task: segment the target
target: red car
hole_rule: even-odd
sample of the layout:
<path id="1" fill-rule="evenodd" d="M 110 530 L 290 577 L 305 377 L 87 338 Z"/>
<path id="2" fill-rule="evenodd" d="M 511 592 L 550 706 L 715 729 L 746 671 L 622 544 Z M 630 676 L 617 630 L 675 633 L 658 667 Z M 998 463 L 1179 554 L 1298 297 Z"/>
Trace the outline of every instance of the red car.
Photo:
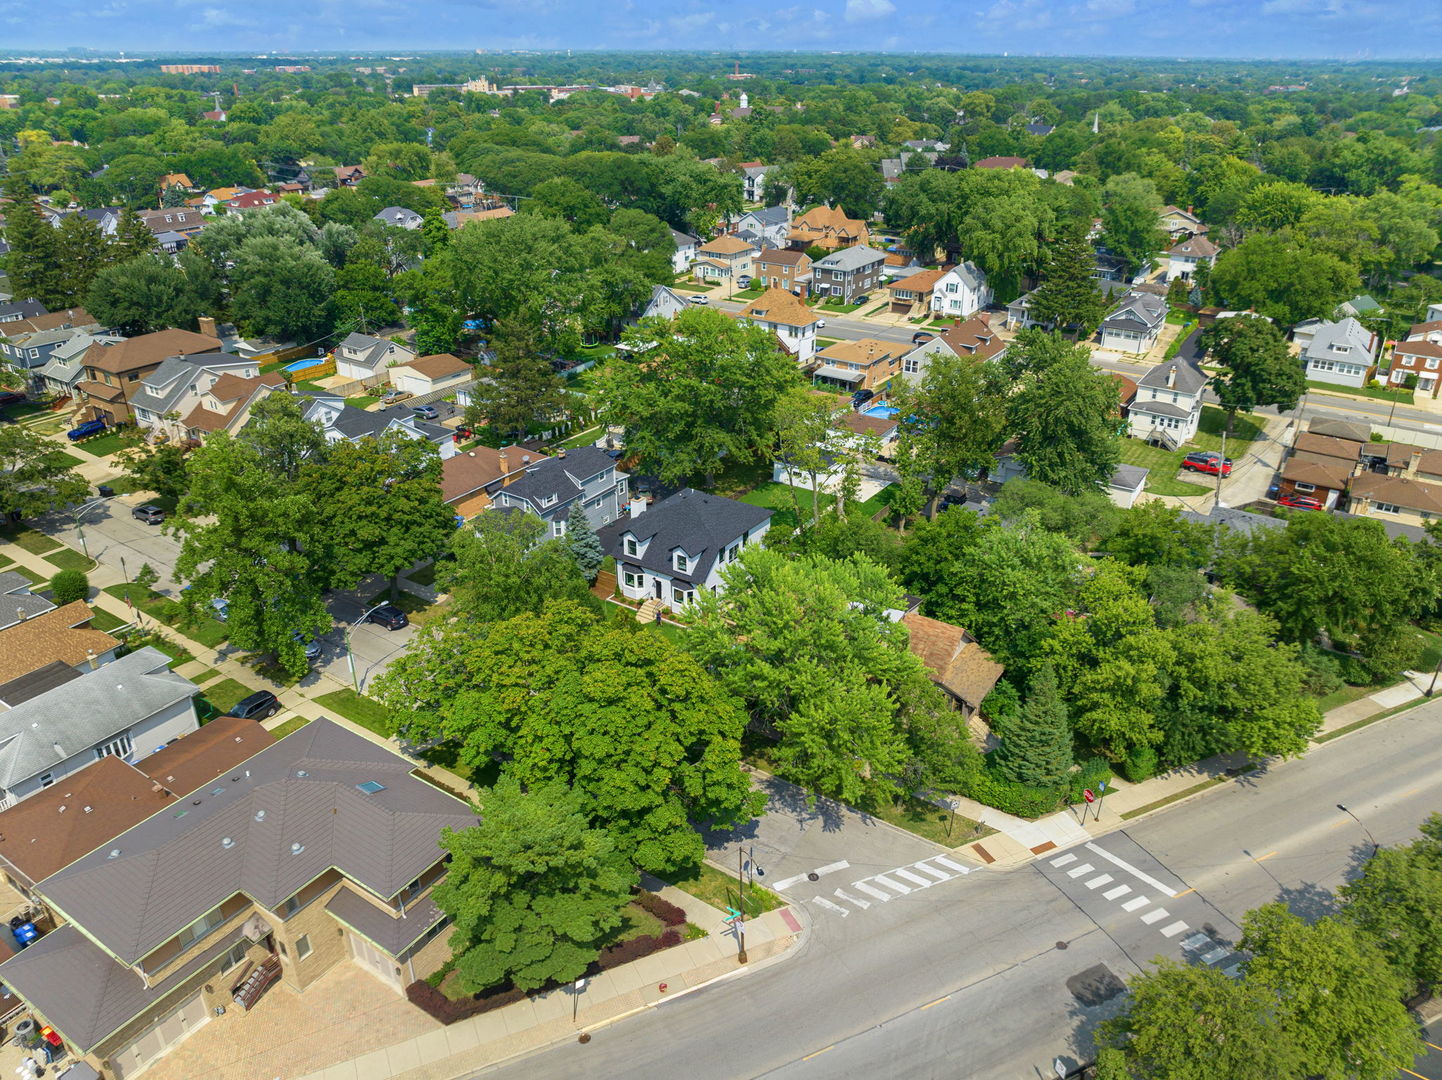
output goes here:
<path id="1" fill-rule="evenodd" d="M 1293 493 L 1289 493 L 1277 499 L 1278 505 L 1300 510 L 1323 510 L 1324 506 L 1321 501 L 1312 497 Z"/>
<path id="2" fill-rule="evenodd" d="M 1198 471 L 1213 475 L 1220 473 L 1223 477 L 1228 476 L 1232 470 L 1233 463 L 1231 459 L 1223 459 L 1221 454 L 1216 452 L 1205 451 L 1190 453 L 1184 458 L 1181 466 L 1184 471 Z"/>

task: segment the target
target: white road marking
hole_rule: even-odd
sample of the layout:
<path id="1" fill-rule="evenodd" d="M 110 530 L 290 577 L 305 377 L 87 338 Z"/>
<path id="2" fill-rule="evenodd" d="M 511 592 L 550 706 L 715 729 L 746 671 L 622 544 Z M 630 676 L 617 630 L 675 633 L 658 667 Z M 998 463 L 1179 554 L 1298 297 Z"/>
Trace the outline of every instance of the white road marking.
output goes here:
<path id="1" fill-rule="evenodd" d="M 1169 938 L 1174 937 L 1188 928 L 1188 923 L 1179 920 L 1161 929 L 1160 933 Z"/>
<path id="2" fill-rule="evenodd" d="M 808 874 L 802 873 L 770 883 L 770 887 L 775 890 L 784 890 L 800 882 L 808 879 Z M 849 862 L 844 860 L 816 868 L 813 872 L 819 876 L 849 868 Z"/>
<path id="3" fill-rule="evenodd" d="M 1203 963 L 1211 965 L 1224 958 L 1231 953 L 1229 949 L 1222 947 L 1217 947 L 1199 957 Z"/>
<path id="4" fill-rule="evenodd" d="M 1167 917 L 1169 913 L 1165 909 L 1157 908 L 1141 916 L 1141 920 L 1144 924 L 1151 925 Z"/>
<path id="5" fill-rule="evenodd" d="M 1211 944 L 1211 940 L 1205 933 L 1199 932 L 1195 932 L 1182 941 L 1181 945 L 1184 950 L 1195 950 L 1199 949 L 1205 945 Z"/>
<path id="6" fill-rule="evenodd" d="M 972 867 L 959 864 L 950 860 L 945 856 L 939 856 L 931 860 L 956 871 L 961 874 L 967 874 L 971 871 Z"/>
<path id="7" fill-rule="evenodd" d="M 863 910 L 867 909 L 872 905 L 868 902 L 852 896 L 840 889 L 836 889 L 833 895 L 850 903 L 858 907 Z"/>
<path id="8" fill-rule="evenodd" d="M 901 894 L 908 894 L 912 889 L 883 875 L 874 875 L 869 879 Z"/>
<path id="9" fill-rule="evenodd" d="M 1123 884 L 1108 890 L 1102 894 L 1107 900 L 1114 900 L 1131 892 L 1130 886 Z"/>
<path id="10" fill-rule="evenodd" d="M 935 881 L 925 878 L 906 869 L 899 868 L 888 872 L 909 882 L 913 882 L 920 888 L 926 888 L 936 883 Z"/>
<path id="11" fill-rule="evenodd" d="M 1151 901 L 1146 897 L 1137 897 L 1122 904 L 1123 910 L 1130 912 L 1147 905 Z"/>
<path id="12" fill-rule="evenodd" d="M 822 897 L 816 897 L 811 899 L 812 902 L 832 911 L 838 912 L 844 917 L 849 916 L 849 910 Z"/>
<path id="13" fill-rule="evenodd" d="M 920 861 L 910 865 L 917 870 L 934 877 L 939 881 L 946 881 L 952 879 L 952 875 L 932 865 L 925 861 Z"/>
<path id="14" fill-rule="evenodd" d="M 1086 874 L 1094 871 L 1095 867 L 1089 863 L 1084 863 L 1076 867 L 1066 871 L 1069 877 L 1074 879 Z"/>
<path id="15" fill-rule="evenodd" d="M 1089 842 L 1085 845 L 1091 851 L 1122 869 L 1127 871 L 1140 880 L 1169 897 L 1176 897 L 1176 891 L 1166 886 L 1129 863 L 1093 843 Z"/>
<path id="16" fill-rule="evenodd" d="M 1064 867 L 1072 862 L 1076 861 L 1076 855 L 1072 853 L 1067 853 L 1049 861 L 1051 866 L 1058 868 Z"/>
<path id="17" fill-rule="evenodd" d="M 1112 876 L 1108 874 L 1103 874 L 1084 882 L 1085 886 L 1090 889 L 1095 889 L 1114 880 Z"/>
<path id="18" fill-rule="evenodd" d="M 881 890 L 872 887 L 868 885 L 863 881 L 853 882 L 853 888 L 860 890 L 867 895 L 884 902 L 889 901 L 892 897 Z"/>

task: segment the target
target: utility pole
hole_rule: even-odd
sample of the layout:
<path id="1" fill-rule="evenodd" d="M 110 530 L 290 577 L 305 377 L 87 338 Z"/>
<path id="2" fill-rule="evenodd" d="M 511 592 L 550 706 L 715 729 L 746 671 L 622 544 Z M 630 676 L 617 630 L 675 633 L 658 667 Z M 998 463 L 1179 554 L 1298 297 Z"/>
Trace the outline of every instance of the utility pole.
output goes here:
<path id="1" fill-rule="evenodd" d="M 744 900 L 744 888 L 745 884 L 744 871 L 744 850 L 738 845 L 738 909 L 740 914 L 735 923 L 739 942 L 738 962 L 745 965 L 748 961 L 745 945 L 744 926 L 745 919 Z"/>
<path id="2" fill-rule="evenodd" d="M 1221 448 L 1221 457 L 1218 463 L 1215 490 L 1215 503 L 1218 508 L 1222 507 L 1221 496 L 1221 491 L 1223 476 L 1227 470 L 1226 459 L 1226 444 L 1228 429 L 1230 425 L 1230 414 L 1223 425 Z"/>

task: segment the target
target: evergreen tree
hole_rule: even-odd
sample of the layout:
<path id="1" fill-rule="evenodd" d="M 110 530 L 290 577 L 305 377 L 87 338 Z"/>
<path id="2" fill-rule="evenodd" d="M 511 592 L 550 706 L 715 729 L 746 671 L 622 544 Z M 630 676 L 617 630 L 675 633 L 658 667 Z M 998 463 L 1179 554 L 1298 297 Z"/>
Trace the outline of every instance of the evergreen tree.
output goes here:
<path id="1" fill-rule="evenodd" d="M 27 185 L 18 176 L 12 176 L 4 188 L 8 199 L 5 236 L 10 249 L 6 258 L 7 271 L 12 290 L 17 298 L 37 300 L 49 307 L 56 307 L 59 288 L 56 258 L 58 244 L 56 231 L 42 216 Z"/>
<path id="2" fill-rule="evenodd" d="M 110 246 L 112 250 L 111 258 L 112 262 L 122 262 L 136 257 L 153 253 L 157 248 L 155 236 L 137 213 L 127 207 L 122 212 L 116 231 L 111 240 Z M 176 190 L 173 186 L 166 191 Z"/>
<path id="3" fill-rule="evenodd" d="M 1054 241 L 1048 249 L 1041 273 L 1041 282 L 1031 295 L 1031 311 L 1034 318 L 1055 323 L 1058 328 L 1077 327 L 1078 337 L 1087 337 L 1096 330 L 1105 314 L 1106 302 L 1093 277 L 1094 261 L 1092 247 L 1079 230 L 1074 230 Z"/>
<path id="4" fill-rule="evenodd" d="M 1117 383 L 1109 373 L 1091 367 L 1087 347 L 1079 343 L 1071 356 L 1056 362 L 1010 399 L 1011 423 L 1018 436 L 1016 458 L 1026 469 L 1029 478 L 1052 485 L 1068 495 L 1097 490 L 1108 481 L 1120 460 L 1120 438 L 1118 430 L 1119 393 Z"/>
<path id="5" fill-rule="evenodd" d="M 1041 787 L 1056 787 L 1065 779 L 1072 764 L 1072 740 L 1066 707 L 1059 694 L 1055 673 L 1051 663 L 1043 663 L 1031 679 L 1028 696 L 1017 716 L 1008 724 L 1004 738 L 994 757 L 997 769 L 1011 780 Z"/>
<path id="6" fill-rule="evenodd" d="M 565 397 L 561 378 L 555 374 L 544 354 L 544 341 L 540 325 L 522 314 L 502 318 L 496 325 L 494 346 L 496 359 L 484 372 L 472 392 L 472 403 L 465 416 L 472 425 L 488 424 L 504 437 L 513 434 L 523 435 L 530 424 L 554 415 L 562 409 Z"/>
<path id="7" fill-rule="evenodd" d="M 201 311 L 201 307 L 183 271 L 171 259 L 158 255 L 139 257 L 106 267 L 95 277 L 84 298 L 86 309 L 99 321 L 128 335 L 145 334 L 169 327 L 191 328 Z"/>
<path id="8" fill-rule="evenodd" d="M 56 278 L 55 307 L 72 307 L 81 305 L 95 278 L 110 260 L 111 246 L 96 222 L 78 213 L 71 213 L 63 217 L 56 233 Z"/>
<path id="9" fill-rule="evenodd" d="M 567 519 L 565 545 L 569 553 L 575 560 L 578 568 L 588 583 L 595 583 L 604 555 L 604 550 L 584 511 L 582 504 L 580 500 L 573 504 Z"/>

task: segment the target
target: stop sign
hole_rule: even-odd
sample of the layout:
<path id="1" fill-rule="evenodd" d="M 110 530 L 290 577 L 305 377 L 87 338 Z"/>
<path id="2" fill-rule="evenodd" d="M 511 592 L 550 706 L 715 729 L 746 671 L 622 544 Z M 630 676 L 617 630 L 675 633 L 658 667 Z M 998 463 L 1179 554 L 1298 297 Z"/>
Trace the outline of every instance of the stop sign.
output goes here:
<path id="1" fill-rule="evenodd" d="M 1086 802 L 1091 803 L 1095 801 L 1095 797 L 1093 793 L 1090 789 L 1085 789 L 1083 794 Z"/>

